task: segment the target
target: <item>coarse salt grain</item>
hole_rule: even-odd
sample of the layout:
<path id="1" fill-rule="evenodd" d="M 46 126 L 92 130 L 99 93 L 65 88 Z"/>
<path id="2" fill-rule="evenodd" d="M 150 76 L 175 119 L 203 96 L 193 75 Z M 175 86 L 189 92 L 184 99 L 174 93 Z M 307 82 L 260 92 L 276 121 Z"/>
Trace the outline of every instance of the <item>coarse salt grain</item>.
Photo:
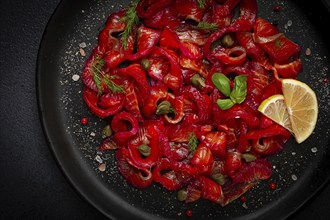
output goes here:
<path id="1" fill-rule="evenodd" d="M 290 20 L 288 20 L 287 25 L 288 27 L 291 26 L 293 22 Z"/>
<path id="2" fill-rule="evenodd" d="M 91 132 L 90 135 L 94 137 L 95 137 L 96 134 L 93 132 Z"/>
<path id="3" fill-rule="evenodd" d="M 246 209 L 248 209 L 248 207 L 246 203 L 244 203 L 246 202 L 242 203 L 242 207 Z"/>
<path id="4" fill-rule="evenodd" d="M 79 47 L 82 48 L 86 48 L 86 46 L 87 46 L 85 42 L 83 42 L 79 44 Z"/>
<path id="5" fill-rule="evenodd" d="M 81 48 L 79 50 L 80 55 L 84 57 L 85 55 L 86 57 L 86 52 Z"/>
<path id="6" fill-rule="evenodd" d="M 98 168 L 100 170 L 98 171 L 104 172 L 106 169 L 106 165 L 107 164 L 103 163 L 101 164 L 100 164 Z"/>
<path id="7" fill-rule="evenodd" d="M 298 179 L 296 175 L 292 174 L 294 175 L 291 175 L 292 180 L 296 181 Z"/>
<path id="8" fill-rule="evenodd" d="M 305 52 L 305 53 L 307 56 L 311 55 L 311 49 L 309 48 L 307 48 Z"/>
<path id="9" fill-rule="evenodd" d="M 315 153 L 319 150 L 315 147 L 314 147 L 310 149 L 312 150 L 311 151 L 314 153 Z"/>
<path id="10" fill-rule="evenodd" d="M 103 161 L 102 159 L 98 154 L 95 158 L 96 161 L 100 163 L 104 162 Z"/>
<path id="11" fill-rule="evenodd" d="M 72 78 L 74 81 L 78 81 L 80 77 L 78 74 L 74 74 L 72 77 Z"/>

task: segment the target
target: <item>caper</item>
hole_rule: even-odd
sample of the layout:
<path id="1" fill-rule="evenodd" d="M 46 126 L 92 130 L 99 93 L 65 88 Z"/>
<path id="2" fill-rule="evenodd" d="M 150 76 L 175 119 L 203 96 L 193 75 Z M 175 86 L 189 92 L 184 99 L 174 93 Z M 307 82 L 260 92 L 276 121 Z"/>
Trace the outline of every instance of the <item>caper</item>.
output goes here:
<path id="1" fill-rule="evenodd" d="M 229 47 L 233 46 L 234 42 L 233 38 L 229 35 L 231 34 L 226 34 L 222 37 L 221 42 L 224 47 Z"/>
<path id="2" fill-rule="evenodd" d="M 150 60 L 146 59 L 142 59 L 141 61 L 141 65 L 143 69 L 148 70 L 150 68 L 151 64 Z"/>
<path id="3" fill-rule="evenodd" d="M 102 132 L 102 136 L 103 138 L 110 137 L 112 134 L 112 130 L 110 126 L 111 125 L 107 125 L 103 128 Z"/>
<path id="4" fill-rule="evenodd" d="M 185 201 L 187 197 L 187 190 L 183 189 L 182 189 L 178 191 L 177 197 L 179 201 Z"/>
<path id="5" fill-rule="evenodd" d="M 144 144 L 141 144 L 138 148 L 138 152 L 139 150 L 140 154 L 146 157 L 150 155 L 151 151 L 151 149 L 148 145 Z"/>
<path id="6" fill-rule="evenodd" d="M 219 184 L 220 185 L 224 185 L 225 183 L 225 176 L 223 174 L 219 173 L 218 174 L 214 174 L 211 176 L 213 180 Z"/>
<path id="7" fill-rule="evenodd" d="M 193 86 L 197 88 L 201 88 L 205 87 L 206 83 L 205 85 L 205 79 L 201 76 L 198 74 L 193 75 L 190 79 L 190 80 Z"/>
<path id="8" fill-rule="evenodd" d="M 244 158 L 246 162 L 250 162 L 255 160 L 258 158 L 256 156 L 250 153 L 244 153 L 243 155 L 242 153 L 242 158 Z"/>
<path id="9" fill-rule="evenodd" d="M 161 115 L 170 113 L 174 110 L 173 109 L 170 102 L 166 100 L 164 101 L 163 101 L 157 106 L 156 115 Z"/>

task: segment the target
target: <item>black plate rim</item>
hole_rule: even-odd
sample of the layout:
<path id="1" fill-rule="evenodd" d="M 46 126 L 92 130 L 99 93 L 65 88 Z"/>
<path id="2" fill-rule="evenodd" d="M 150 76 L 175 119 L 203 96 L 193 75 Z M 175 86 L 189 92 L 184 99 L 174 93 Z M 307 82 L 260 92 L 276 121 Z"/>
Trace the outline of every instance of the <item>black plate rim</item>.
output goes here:
<path id="1" fill-rule="evenodd" d="M 37 61 L 36 77 L 37 97 L 39 116 L 44 135 L 48 145 L 57 163 L 67 180 L 78 193 L 84 199 L 94 207 L 106 216 L 112 219 L 117 219 L 118 215 L 122 217 L 119 219 L 129 219 L 133 216 L 137 219 L 155 219 L 155 216 L 151 215 L 126 204 L 119 198 L 114 199 L 118 203 L 113 212 L 109 212 L 108 208 L 103 206 L 92 194 L 95 194 L 84 187 L 76 179 L 72 177 L 72 173 L 78 168 L 75 164 L 69 162 L 65 164 L 61 159 L 62 155 L 55 146 L 56 141 L 52 137 L 52 126 L 49 125 L 49 115 L 44 111 L 48 108 L 44 105 L 45 99 L 41 91 L 43 89 L 42 82 L 43 65 L 41 61 L 44 59 L 44 53 L 47 43 L 46 43 L 49 32 L 58 14 L 64 7 L 66 0 L 61 0 L 52 14 L 47 23 L 47 25 L 43 34 L 38 52 Z M 326 170 L 327 175 L 323 180 L 309 195 L 305 200 L 285 214 L 279 214 L 275 216 L 276 220 L 279 217 L 285 219 L 293 215 L 317 194 L 328 184 L 330 183 L 330 171 Z M 327 7 L 328 12 L 330 13 L 330 4 L 328 0 L 322 0 L 323 4 Z M 97 183 L 93 182 L 101 188 L 100 192 L 107 194 L 107 190 Z M 84 179 L 88 181 L 89 179 L 87 174 Z M 84 164 L 79 164 L 79 167 L 84 167 Z M 71 168 L 68 164 L 73 166 Z M 120 211 L 116 210 L 118 207 Z M 127 213 L 123 212 L 127 211 Z"/>

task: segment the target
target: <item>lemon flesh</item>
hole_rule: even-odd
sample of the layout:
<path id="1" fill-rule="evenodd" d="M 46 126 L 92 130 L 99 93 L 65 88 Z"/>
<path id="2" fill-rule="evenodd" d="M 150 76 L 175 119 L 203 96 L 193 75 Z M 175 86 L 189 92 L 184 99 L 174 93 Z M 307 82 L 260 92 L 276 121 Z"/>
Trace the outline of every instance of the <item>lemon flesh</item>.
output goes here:
<path id="1" fill-rule="evenodd" d="M 298 143 L 302 143 L 304 141 L 311 135 L 315 128 L 318 116 L 318 104 L 315 92 L 306 84 L 300 81 L 293 79 L 282 79 L 282 88 L 283 94 L 277 94 L 270 97 L 266 99 L 262 102 L 258 108 L 260 112 L 277 123 L 281 125 L 292 133 Z"/>
<path id="2" fill-rule="evenodd" d="M 294 135 L 297 142 L 300 143 L 304 141 L 311 135 L 315 128 L 318 116 L 318 104 L 316 95 L 314 91 L 306 84 L 300 81 L 293 79 L 282 79 L 282 89 L 285 102 L 290 119 L 292 127 L 292 131 Z"/>

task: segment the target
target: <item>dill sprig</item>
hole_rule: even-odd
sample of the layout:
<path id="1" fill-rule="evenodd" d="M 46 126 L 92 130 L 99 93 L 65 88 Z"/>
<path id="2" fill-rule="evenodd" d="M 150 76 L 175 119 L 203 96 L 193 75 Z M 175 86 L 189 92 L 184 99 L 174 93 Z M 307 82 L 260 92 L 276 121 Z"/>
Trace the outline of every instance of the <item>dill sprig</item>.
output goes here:
<path id="1" fill-rule="evenodd" d="M 128 9 L 126 10 L 125 15 L 121 20 L 126 23 L 126 27 L 124 31 L 121 35 L 122 35 L 122 43 L 125 50 L 127 47 L 127 42 L 130 35 L 135 24 L 136 24 L 139 22 L 139 18 L 136 11 L 137 3 L 138 5 L 139 0 L 134 0 Z"/>
<path id="2" fill-rule="evenodd" d="M 103 72 L 102 68 L 105 64 L 105 60 L 98 57 L 96 57 L 96 60 L 94 64 L 93 62 L 92 69 L 93 78 L 98 90 L 98 94 L 101 95 L 103 91 L 102 81 L 104 81 L 104 82 L 108 88 L 112 93 L 124 92 L 124 90 L 122 86 L 116 84 L 112 79 L 116 78 L 116 76 L 105 75 L 104 70 Z"/>
<path id="3" fill-rule="evenodd" d="M 218 30 L 218 27 L 216 23 L 200 22 L 199 22 L 197 26 L 198 29 L 202 29 L 208 31 L 214 31 Z"/>
<path id="4" fill-rule="evenodd" d="M 189 138 L 188 143 L 190 153 L 191 152 L 195 152 L 196 149 L 199 143 L 199 142 L 194 132 L 190 132 L 192 133 L 188 133 Z"/>
<path id="5" fill-rule="evenodd" d="M 106 84 L 109 90 L 113 93 L 123 93 L 125 92 L 122 86 L 116 84 L 112 79 L 116 78 L 116 76 L 110 76 L 108 75 L 104 77 L 105 84 Z"/>
<path id="6" fill-rule="evenodd" d="M 198 6 L 201 10 L 202 9 L 204 8 L 206 4 L 206 0 L 197 0 Z"/>
<path id="7" fill-rule="evenodd" d="M 98 93 L 99 95 L 102 94 L 103 87 L 102 86 L 103 71 L 101 69 L 104 65 L 105 64 L 105 60 L 103 59 L 99 59 L 97 56 L 96 61 L 96 62 L 92 64 L 92 70 L 93 78 L 98 90 Z"/>

